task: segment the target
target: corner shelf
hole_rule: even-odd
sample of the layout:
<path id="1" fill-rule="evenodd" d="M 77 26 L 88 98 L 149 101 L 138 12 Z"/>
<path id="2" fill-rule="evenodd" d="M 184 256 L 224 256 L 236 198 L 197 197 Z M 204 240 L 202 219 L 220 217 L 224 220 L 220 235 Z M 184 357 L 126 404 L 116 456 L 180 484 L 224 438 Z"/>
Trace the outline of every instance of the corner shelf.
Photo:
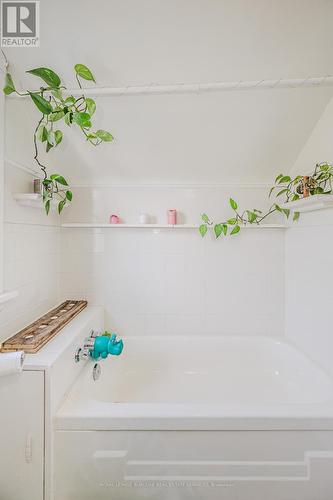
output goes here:
<path id="1" fill-rule="evenodd" d="M 41 194 L 35 193 L 15 193 L 14 192 L 13 197 L 19 205 L 26 207 L 40 209 L 44 209 L 44 207 L 43 198 Z M 51 204 L 51 210 L 56 210 L 57 208 L 58 202 L 56 201 L 52 201 Z M 68 208 L 66 204 L 64 208 Z"/>
<path id="2" fill-rule="evenodd" d="M 43 202 L 42 197 L 40 194 L 32 193 L 15 193 L 14 192 L 13 197 L 17 202 L 20 205 L 25 207 L 38 208 L 43 208 Z"/>
<path id="3" fill-rule="evenodd" d="M 175 225 L 151 224 L 119 224 L 97 223 L 65 223 L 60 226 L 66 228 L 96 228 L 119 229 L 125 228 L 154 229 L 198 229 L 200 225 L 196 224 L 179 224 Z M 257 225 L 253 224 L 253 225 L 240 226 L 245 229 L 265 229 L 267 228 L 284 229 L 289 226 L 278 224 L 273 224 Z"/>
<path id="4" fill-rule="evenodd" d="M 289 209 L 293 211 L 303 212 L 307 212 L 319 210 L 333 207 L 333 195 L 318 194 L 314 195 L 294 201 L 281 204 L 281 207 L 284 208 Z"/>

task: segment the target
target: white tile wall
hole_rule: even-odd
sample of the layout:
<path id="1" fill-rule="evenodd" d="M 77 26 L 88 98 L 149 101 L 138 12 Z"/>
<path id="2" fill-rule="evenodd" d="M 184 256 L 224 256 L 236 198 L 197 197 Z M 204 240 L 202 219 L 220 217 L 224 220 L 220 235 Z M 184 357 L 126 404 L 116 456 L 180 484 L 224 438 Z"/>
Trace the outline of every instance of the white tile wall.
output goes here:
<path id="1" fill-rule="evenodd" d="M 5 306 L 0 312 L 0 342 L 20 329 L 57 304 L 59 297 L 59 265 L 60 231 L 58 217 L 54 214 L 47 218 L 42 211 L 37 209 L 20 207 L 12 197 L 12 193 L 31 191 L 32 177 L 28 174 L 12 167 L 7 166 L 5 182 L 5 212 L 4 235 L 4 290 L 18 290 L 19 296 Z"/>
<path id="2" fill-rule="evenodd" d="M 286 238 L 286 293 L 285 297 L 286 309 L 286 337 L 293 341 L 313 359 L 318 362 L 333 374 L 332 356 L 333 350 L 333 331 L 331 317 L 333 305 L 333 280 L 332 257 L 333 228 L 332 219 L 332 210 L 324 210 L 302 215 L 300 222 L 296 228 L 288 230 Z"/>
<path id="3" fill-rule="evenodd" d="M 202 240 L 197 230 L 107 229 L 77 229 L 61 228 L 61 252 L 60 279 L 62 296 L 74 298 L 85 297 L 93 304 L 105 306 L 107 325 L 123 335 L 158 334 L 259 334 L 278 335 L 283 333 L 284 307 L 284 231 L 269 229 L 244 230 L 240 235 L 218 242 L 209 236 Z M 115 211 L 122 214 L 127 221 L 136 222 L 135 217 L 141 208 L 157 215 L 157 220 L 164 222 L 166 207 L 180 207 L 187 217 L 187 222 L 198 222 L 201 211 L 206 208 L 225 217 L 229 212 L 225 200 L 231 189 L 193 189 L 188 197 L 183 189 L 119 188 L 115 189 L 75 190 L 75 206 L 65 216 L 67 221 L 95 219 L 106 222 L 108 213 Z M 238 199 L 252 207 L 259 191 L 235 189 L 239 194 Z"/>

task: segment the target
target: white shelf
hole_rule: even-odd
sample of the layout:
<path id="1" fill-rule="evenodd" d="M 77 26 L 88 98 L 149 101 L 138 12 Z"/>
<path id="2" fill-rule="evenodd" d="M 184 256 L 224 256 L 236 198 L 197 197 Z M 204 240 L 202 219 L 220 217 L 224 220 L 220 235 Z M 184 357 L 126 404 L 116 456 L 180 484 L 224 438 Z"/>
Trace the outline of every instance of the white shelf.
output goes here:
<path id="1" fill-rule="evenodd" d="M 41 194 L 33 193 L 15 193 L 14 192 L 13 197 L 19 205 L 26 207 L 39 209 L 43 209 L 44 211 L 44 205 L 43 198 Z M 51 210 L 57 210 L 58 205 L 58 201 L 56 200 L 52 200 L 50 206 Z M 67 208 L 67 205 L 65 205 L 64 208 Z"/>
<path id="2" fill-rule="evenodd" d="M 27 207 L 36 208 L 43 208 L 43 204 L 42 195 L 34 193 L 16 193 L 12 195 L 19 205 Z"/>
<path id="3" fill-rule="evenodd" d="M 123 228 L 156 229 L 198 229 L 200 225 L 196 224 L 180 224 L 174 225 L 152 224 L 119 224 L 97 223 L 66 223 L 61 226 L 67 228 L 96 228 L 119 229 Z M 284 229 L 289 226 L 278 224 L 271 224 L 259 225 L 253 224 L 251 225 L 240 226 L 243 228 L 241 229 L 268 229 L 266 228 Z"/>
<path id="4" fill-rule="evenodd" d="M 281 205 L 282 208 L 286 208 L 294 211 L 303 212 L 314 211 L 328 208 L 333 207 L 333 195 L 329 195 L 317 194 L 319 195 L 314 195 L 294 201 L 285 203 Z"/>

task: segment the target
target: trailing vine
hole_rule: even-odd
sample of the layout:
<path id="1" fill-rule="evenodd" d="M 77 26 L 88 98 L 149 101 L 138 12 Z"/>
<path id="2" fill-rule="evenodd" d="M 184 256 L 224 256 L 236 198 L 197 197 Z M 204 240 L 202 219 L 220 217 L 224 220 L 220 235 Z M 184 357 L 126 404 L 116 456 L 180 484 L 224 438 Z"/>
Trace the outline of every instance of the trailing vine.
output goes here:
<path id="1" fill-rule="evenodd" d="M 266 212 L 256 209 L 247 209 L 240 213 L 237 202 L 230 197 L 229 202 L 230 206 L 233 211 L 233 216 L 225 221 L 215 223 L 211 221 L 207 214 L 202 214 L 202 223 L 199 227 L 199 232 L 203 238 L 209 229 L 213 230 L 217 239 L 221 236 L 234 235 L 240 232 L 242 226 L 250 224 L 255 224 L 259 225 L 268 217 L 274 213 L 279 212 L 288 219 L 292 210 L 283 206 L 284 203 L 291 202 L 310 196 L 321 194 L 332 194 L 333 166 L 325 162 L 316 164 L 314 171 L 311 175 L 298 175 L 292 179 L 289 175 L 279 174 L 276 178 L 274 184 L 271 188 L 268 195 L 270 198 L 274 192 L 276 200 L 281 196 L 283 200 L 282 205 L 275 201 Z M 300 215 L 299 211 L 293 211 L 293 222 L 298 220 Z"/>
<path id="2" fill-rule="evenodd" d="M 63 122 L 68 126 L 76 125 L 81 131 L 88 142 L 94 146 L 98 146 L 103 142 L 109 142 L 113 140 L 113 136 L 107 131 L 100 129 L 92 132 L 92 117 L 96 110 L 96 102 L 82 93 L 78 98 L 72 95 L 66 96 L 66 88 L 62 83 L 60 77 L 51 69 L 45 67 L 35 68 L 26 72 L 41 79 L 46 85 L 41 86 L 38 90 L 27 90 L 20 93 L 16 88 L 11 75 L 8 71 L 8 62 L 4 54 L 6 62 L 5 84 L 2 92 L 7 96 L 14 93 L 20 96 L 29 96 L 41 115 L 33 133 L 34 159 L 42 173 L 43 199 L 46 213 L 49 213 L 52 200 L 57 200 L 59 215 L 66 204 L 72 201 L 73 195 L 67 181 L 63 175 L 56 173 L 49 175 L 46 166 L 39 158 L 39 146 L 44 143 L 46 153 L 60 144 L 63 138 L 63 133 L 58 127 L 57 122 Z M 75 75 L 79 88 L 83 90 L 81 80 L 96 81 L 88 66 L 81 64 L 74 65 Z"/>

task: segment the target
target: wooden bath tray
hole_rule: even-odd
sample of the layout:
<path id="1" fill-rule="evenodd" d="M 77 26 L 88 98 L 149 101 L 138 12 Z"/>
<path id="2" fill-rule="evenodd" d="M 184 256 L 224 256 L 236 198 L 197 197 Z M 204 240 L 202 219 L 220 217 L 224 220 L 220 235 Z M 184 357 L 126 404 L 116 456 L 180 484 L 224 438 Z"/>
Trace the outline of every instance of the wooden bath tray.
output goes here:
<path id="1" fill-rule="evenodd" d="M 60 305 L 49 312 L 4 342 L 1 347 L 1 352 L 6 352 L 22 350 L 26 353 L 36 353 L 79 313 L 87 306 L 87 301 L 74 301 L 67 300 Z"/>

